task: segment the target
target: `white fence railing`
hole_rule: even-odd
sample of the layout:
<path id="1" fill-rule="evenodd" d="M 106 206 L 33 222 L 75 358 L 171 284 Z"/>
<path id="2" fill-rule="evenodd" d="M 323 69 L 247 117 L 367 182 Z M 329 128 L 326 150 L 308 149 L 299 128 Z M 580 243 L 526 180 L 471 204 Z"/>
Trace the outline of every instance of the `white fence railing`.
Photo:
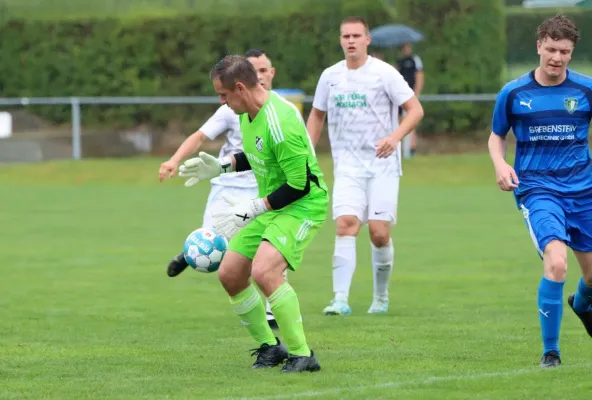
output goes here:
<path id="1" fill-rule="evenodd" d="M 71 114 L 72 124 L 72 157 L 76 160 L 80 160 L 82 155 L 81 130 L 81 105 L 132 105 L 197 104 L 219 104 L 219 98 L 215 96 L 199 96 L 197 97 L 44 97 L 0 98 L 0 106 L 56 105 L 70 105 L 72 110 Z M 423 102 L 477 102 L 485 101 L 490 102 L 496 99 L 497 94 L 439 94 L 437 95 L 422 95 L 419 99 Z M 410 154 L 408 141 L 404 141 L 404 157 L 409 158 Z M 305 96 L 302 103 L 312 103 L 314 97 L 310 96 Z"/>

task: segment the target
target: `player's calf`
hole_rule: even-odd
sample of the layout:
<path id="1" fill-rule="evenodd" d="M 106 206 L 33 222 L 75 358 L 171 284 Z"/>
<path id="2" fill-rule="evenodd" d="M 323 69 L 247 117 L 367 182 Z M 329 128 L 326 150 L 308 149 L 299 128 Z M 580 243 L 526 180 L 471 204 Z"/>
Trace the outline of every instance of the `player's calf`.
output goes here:
<path id="1" fill-rule="evenodd" d="M 568 303 L 571 308 L 580 320 L 584 326 L 589 336 L 592 337 L 592 309 L 588 308 L 587 310 L 578 312 L 574 306 L 575 294 L 573 294 L 568 297 Z"/>
<path id="2" fill-rule="evenodd" d="M 189 265 L 185 259 L 184 253 L 180 253 L 173 258 L 168 265 L 167 270 L 167 275 L 170 277 L 174 277 L 178 275 L 184 271 Z"/>
<path id="3" fill-rule="evenodd" d="M 388 222 L 382 221 L 371 221 L 374 225 L 374 235 L 372 238 L 372 250 L 373 286 L 373 301 L 367 313 L 383 313 L 387 312 L 389 303 L 389 287 L 391 275 L 393 270 L 394 258 L 394 248 L 393 243 L 389 235 L 388 226 Z"/>

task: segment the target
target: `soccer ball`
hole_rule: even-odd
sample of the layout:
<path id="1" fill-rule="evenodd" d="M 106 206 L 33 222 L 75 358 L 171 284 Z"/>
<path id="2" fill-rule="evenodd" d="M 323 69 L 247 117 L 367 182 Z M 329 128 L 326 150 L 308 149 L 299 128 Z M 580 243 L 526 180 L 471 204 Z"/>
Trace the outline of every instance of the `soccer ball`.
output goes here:
<path id="1" fill-rule="evenodd" d="M 184 246 L 184 258 L 192 268 L 200 272 L 209 273 L 217 271 L 227 249 L 228 243 L 227 239 L 223 236 L 217 233 L 212 229 L 201 228 L 192 232 L 185 241 Z"/>

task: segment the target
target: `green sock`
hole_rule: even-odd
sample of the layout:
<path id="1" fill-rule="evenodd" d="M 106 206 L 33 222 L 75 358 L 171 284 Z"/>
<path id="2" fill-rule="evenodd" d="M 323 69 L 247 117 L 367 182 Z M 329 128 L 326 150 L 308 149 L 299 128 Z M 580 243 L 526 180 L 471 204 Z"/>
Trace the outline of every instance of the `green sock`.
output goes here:
<path id="1" fill-rule="evenodd" d="M 271 308 L 290 354 L 298 356 L 310 356 L 311 352 L 306 342 L 301 315 L 299 307 L 299 302 L 295 292 L 289 283 L 286 282 L 281 286 L 268 298 Z"/>
<path id="2" fill-rule="evenodd" d="M 233 311 L 241 318 L 241 324 L 245 326 L 253 338 L 260 344 L 277 345 L 277 340 L 267 321 L 266 316 L 265 306 L 259 293 L 252 283 L 249 287 L 237 295 L 229 299 L 233 307 Z"/>

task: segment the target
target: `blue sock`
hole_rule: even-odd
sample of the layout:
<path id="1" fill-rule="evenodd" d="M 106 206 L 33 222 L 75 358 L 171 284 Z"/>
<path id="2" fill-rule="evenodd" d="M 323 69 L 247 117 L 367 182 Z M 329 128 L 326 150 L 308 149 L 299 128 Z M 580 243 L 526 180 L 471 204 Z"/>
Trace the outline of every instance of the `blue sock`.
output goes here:
<path id="1" fill-rule="evenodd" d="M 584 278 L 580 278 L 577 291 L 576 292 L 574 298 L 573 306 L 575 311 L 579 314 L 588 311 L 592 308 L 592 288 L 586 285 L 583 279 Z"/>
<path id="2" fill-rule="evenodd" d="M 538 288 L 538 302 L 540 322 L 544 347 L 543 355 L 553 350 L 559 352 L 559 337 L 563 308 L 563 290 L 564 282 L 555 282 L 543 277 Z"/>

